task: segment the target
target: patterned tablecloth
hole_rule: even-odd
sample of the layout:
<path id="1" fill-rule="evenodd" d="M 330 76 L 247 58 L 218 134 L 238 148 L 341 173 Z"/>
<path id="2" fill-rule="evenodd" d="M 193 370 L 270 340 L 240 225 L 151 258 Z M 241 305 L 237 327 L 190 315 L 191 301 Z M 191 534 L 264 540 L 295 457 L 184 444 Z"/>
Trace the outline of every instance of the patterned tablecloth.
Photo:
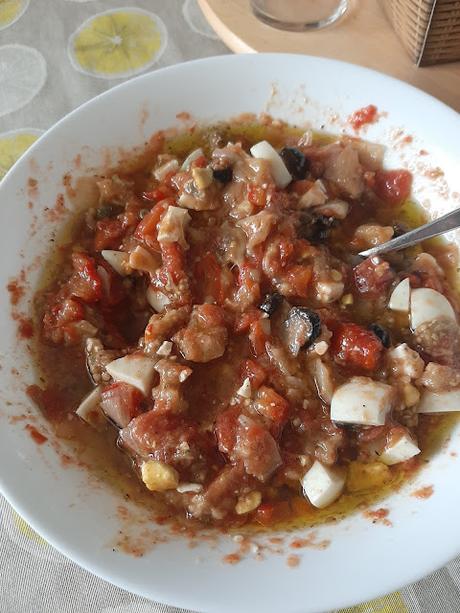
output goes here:
<path id="1" fill-rule="evenodd" d="M 226 53 L 226 49 L 206 23 L 195 0 L 42 0 L 0 0 L 0 179 L 19 156 L 39 135 L 61 117 L 80 104 L 121 81 L 144 71 L 194 58 Z M 0 496 L 0 613 L 172 613 L 179 610 L 151 602 L 106 583 L 80 568 L 55 550 L 32 530 Z M 460 609 L 460 558 L 422 581 L 384 598 L 349 609 L 340 613 L 457 613 Z"/>

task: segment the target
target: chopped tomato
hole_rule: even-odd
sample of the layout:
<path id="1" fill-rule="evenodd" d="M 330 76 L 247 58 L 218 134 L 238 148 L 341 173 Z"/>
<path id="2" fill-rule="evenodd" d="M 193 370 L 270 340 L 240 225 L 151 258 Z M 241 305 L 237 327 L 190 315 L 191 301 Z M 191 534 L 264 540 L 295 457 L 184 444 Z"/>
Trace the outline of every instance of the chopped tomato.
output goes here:
<path id="1" fill-rule="evenodd" d="M 267 386 L 262 386 L 257 392 L 255 396 L 254 403 L 255 408 L 258 413 L 269 420 L 270 424 L 270 430 L 273 436 L 279 436 L 280 433 L 285 424 L 289 414 L 289 403 L 272 388 Z"/>
<path id="2" fill-rule="evenodd" d="M 372 104 L 357 110 L 349 117 L 349 122 L 356 131 L 364 125 L 375 122 L 377 114 L 377 107 Z"/>
<path id="3" fill-rule="evenodd" d="M 238 280 L 239 290 L 244 296 L 244 302 L 248 302 L 253 304 L 259 301 L 261 296 L 259 279 L 260 277 L 260 273 L 258 269 L 253 266 L 251 262 L 247 261 L 239 267 Z"/>
<path id="4" fill-rule="evenodd" d="M 251 386 L 253 390 L 258 390 L 265 380 L 267 376 L 265 369 L 256 362 L 250 359 L 243 360 L 241 367 L 241 379 L 242 383 L 247 377 L 250 380 Z"/>
<path id="5" fill-rule="evenodd" d="M 162 242 L 160 245 L 162 260 L 163 270 L 170 276 L 174 283 L 179 283 L 182 279 L 186 279 L 187 275 L 185 271 L 185 259 L 183 250 L 177 242 Z M 168 280 L 164 278 L 164 284 L 167 285 Z"/>
<path id="6" fill-rule="evenodd" d="M 265 353 L 265 347 L 266 343 L 269 339 L 269 334 L 267 334 L 264 323 L 269 321 L 260 319 L 251 323 L 249 327 L 249 339 L 253 352 L 257 357 Z"/>
<path id="7" fill-rule="evenodd" d="M 74 252 L 72 255 L 72 262 L 75 273 L 70 278 L 68 283 L 70 291 L 73 297 L 79 298 L 85 302 L 90 303 L 99 301 L 102 296 L 102 282 L 96 270 L 95 260 L 91 257 L 81 252 Z"/>
<path id="8" fill-rule="evenodd" d="M 280 292 L 287 296 L 296 296 L 305 298 L 308 297 L 310 283 L 312 276 L 312 267 L 307 265 L 296 264 L 288 267 L 285 273 L 282 277 L 282 284 L 280 287 Z"/>
<path id="9" fill-rule="evenodd" d="M 203 321 L 204 325 L 209 328 L 220 326 L 224 325 L 225 321 L 224 312 L 222 308 L 216 305 L 205 303 L 207 304 L 198 305 L 194 307 L 194 314 Z"/>
<path id="10" fill-rule="evenodd" d="M 277 523 L 288 520 L 292 514 L 288 501 L 280 501 L 278 502 L 270 502 L 262 503 L 257 509 L 255 513 L 255 521 L 266 527 L 272 526 Z"/>
<path id="11" fill-rule="evenodd" d="M 356 288 L 359 294 L 363 294 L 373 298 L 377 298 L 385 294 L 396 276 L 389 263 L 377 257 L 373 257 L 365 260 L 356 266 L 353 270 L 353 277 Z"/>
<path id="12" fill-rule="evenodd" d="M 266 205 L 267 197 L 267 193 L 265 189 L 259 186 L 253 184 L 249 184 L 247 188 L 248 192 L 248 199 L 251 204 L 257 208 L 264 208 Z"/>
<path id="13" fill-rule="evenodd" d="M 245 416 L 243 423 L 239 419 L 237 433 L 237 442 L 232 457 L 233 461 L 241 461 L 243 464 L 247 473 L 262 481 L 266 481 L 282 463 L 282 461 L 277 443 L 266 427 L 250 418 Z"/>
<path id="14" fill-rule="evenodd" d="M 241 314 L 240 318 L 236 320 L 234 330 L 238 333 L 243 332 L 247 332 L 249 329 L 251 324 L 257 321 L 261 318 L 262 314 L 260 310 L 254 307 L 251 307 L 245 312 Z"/>
<path id="15" fill-rule="evenodd" d="M 142 192 L 142 198 L 149 201 L 154 202 L 158 202 L 167 198 L 174 196 L 174 191 L 166 185 L 162 185 L 156 188 L 151 191 L 147 192 Z"/>
<path id="16" fill-rule="evenodd" d="M 149 247 L 155 251 L 159 252 L 160 250 L 159 244 L 157 239 L 158 233 L 157 226 L 163 215 L 167 209 L 172 203 L 171 199 L 167 198 L 158 202 L 151 210 L 141 221 L 138 225 L 134 233 L 134 237 L 142 241 Z"/>
<path id="17" fill-rule="evenodd" d="M 132 419 L 141 413 L 141 405 L 143 400 L 143 396 L 141 392 L 133 386 L 126 383 L 116 382 L 105 388 L 102 392 L 101 407 L 105 415 L 119 427 L 123 428 L 127 426 Z"/>
<path id="18" fill-rule="evenodd" d="M 100 251 L 106 249 L 119 249 L 120 243 L 125 231 L 122 221 L 118 219 L 104 219 L 97 222 L 96 227 L 96 231 L 94 241 L 95 250 Z"/>
<path id="19" fill-rule="evenodd" d="M 190 165 L 191 167 L 202 168 L 206 167 L 208 163 L 207 159 L 203 154 L 192 161 Z"/>
<path id="20" fill-rule="evenodd" d="M 84 309 L 80 302 L 72 298 L 67 298 L 52 306 L 50 309 L 45 312 L 43 319 L 43 330 L 45 338 L 55 343 L 59 343 L 64 341 L 68 344 L 72 344 L 77 341 L 80 337 L 72 326 L 67 325 L 80 320 L 84 319 Z"/>
<path id="21" fill-rule="evenodd" d="M 222 269 L 215 255 L 210 252 L 206 252 L 195 265 L 195 276 L 196 284 L 199 288 L 199 294 L 202 301 L 212 298 L 219 305 L 223 304 L 226 296 L 225 287 L 223 281 Z"/>
<path id="22" fill-rule="evenodd" d="M 97 271 L 102 283 L 102 294 L 101 299 L 104 304 L 109 306 L 113 306 L 120 303 L 126 296 L 126 294 L 122 279 L 112 268 L 109 264 L 102 260 L 97 267 Z"/>
<path id="23" fill-rule="evenodd" d="M 238 418 L 241 412 L 241 408 L 237 405 L 229 408 L 219 414 L 216 420 L 214 430 L 217 439 L 219 451 L 229 456 L 232 453 L 236 443 L 236 434 L 238 426 Z"/>
<path id="24" fill-rule="evenodd" d="M 351 369 L 364 370 L 369 372 L 373 371 L 378 367 L 383 351 L 383 346 L 379 338 L 372 332 L 355 323 L 339 323 L 336 328 L 332 338 L 331 349 L 335 360 L 339 363 Z"/>
<path id="25" fill-rule="evenodd" d="M 374 190 L 377 196 L 390 205 L 399 205 L 409 198 L 412 186 L 412 174 L 406 170 L 393 170 L 389 171 L 377 171 L 375 177 L 375 186 Z"/>

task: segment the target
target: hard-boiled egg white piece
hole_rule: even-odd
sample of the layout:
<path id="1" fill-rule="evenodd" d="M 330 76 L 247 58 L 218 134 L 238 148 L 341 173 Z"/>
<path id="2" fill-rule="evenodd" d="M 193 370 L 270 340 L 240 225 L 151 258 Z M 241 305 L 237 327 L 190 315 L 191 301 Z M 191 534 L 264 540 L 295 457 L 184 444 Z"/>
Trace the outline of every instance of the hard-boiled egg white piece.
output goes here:
<path id="1" fill-rule="evenodd" d="M 408 313 L 410 308 L 410 283 L 409 278 L 405 278 L 396 286 L 391 295 L 390 300 L 388 306 L 391 310 L 400 312 L 404 312 Z"/>
<path id="2" fill-rule="evenodd" d="M 150 393 L 155 373 L 155 361 L 148 357 L 137 354 L 134 354 L 119 358 L 111 362 L 106 366 L 106 370 L 111 377 L 116 381 L 127 383 L 137 388 L 146 396 Z"/>
<path id="3" fill-rule="evenodd" d="M 354 377 L 345 384 L 337 388 L 333 395 L 331 403 L 330 417 L 334 421 L 359 425 L 375 426 L 384 425 L 386 417 L 392 406 L 393 392 L 392 387 L 386 384 L 375 381 L 367 377 Z"/>
<path id="4" fill-rule="evenodd" d="M 270 162 L 273 179 L 278 187 L 283 188 L 287 186 L 292 181 L 292 177 L 285 165 L 281 157 L 273 147 L 271 144 L 266 141 L 261 141 L 251 147 L 250 151 L 253 157 L 266 160 Z"/>
<path id="5" fill-rule="evenodd" d="M 450 303 L 444 295 L 430 288 L 420 288 L 412 290 L 410 303 L 411 323 L 412 330 L 416 330 L 420 326 L 425 323 L 441 317 L 446 317 L 456 322 L 455 313 Z"/>
<path id="6" fill-rule="evenodd" d="M 442 392 L 435 392 L 427 391 L 423 392 L 418 409 L 418 413 L 434 413 L 453 412 L 460 411 L 460 389 L 455 389 Z"/>
<path id="7" fill-rule="evenodd" d="M 339 469 L 326 466 L 316 460 L 313 465 L 303 477 L 301 482 L 304 494 L 308 498 L 312 505 L 318 508 L 325 508 L 334 502 L 342 493 L 345 483 L 345 473 Z"/>
<path id="8" fill-rule="evenodd" d="M 115 250 L 102 250 L 101 253 L 102 256 L 109 265 L 119 274 L 123 276 L 128 275 L 131 271 L 129 264 L 129 256 L 127 253 Z"/>
<path id="9" fill-rule="evenodd" d="M 407 434 L 404 434 L 395 441 L 390 441 L 385 447 L 379 458 L 381 462 L 387 465 L 391 465 L 406 461 L 420 453 L 420 449 L 411 437 Z"/>
<path id="10" fill-rule="evenodd" d="M 101 394 L 102 389 L 101 386 L 97 386 L 83 399 L 76 410 L 76 414 L 82 419 L 90 425 L 97 428 L 104 424 L 106 420 L 100 408 Z"/>

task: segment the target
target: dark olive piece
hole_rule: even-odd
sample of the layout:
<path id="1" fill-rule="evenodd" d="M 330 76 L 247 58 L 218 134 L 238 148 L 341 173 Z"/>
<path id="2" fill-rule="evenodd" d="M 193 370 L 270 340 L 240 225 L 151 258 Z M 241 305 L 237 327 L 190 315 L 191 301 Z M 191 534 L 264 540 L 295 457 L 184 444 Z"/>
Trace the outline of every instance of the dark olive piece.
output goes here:
<path id="1" fill-rule="evenodd" d="M 283 301 L 283 297 L 278 293 L 276 292 L 272 294 L 267 294 L 264 299 L 259 308 L 270 316 L 277 310 Z"/>
<path id="2" fill-rule="evenodd" d="M 307 332 L 306 340 L 303 345 L 304 348 L 309 347 L 319 336 L 321 332 L 321 320 L 319 315 L 314 311 L 305 307 L 299 307 L 293 307 L 289 312 L 288 319 L 300 318 L 304 323 L 308 324 L 309 328 Z"/>
<path id="3" fill-rule="evenodd" d="M 384 328 L 378 324 L 370 324 L 369 328 L 379 339 L 384 347 L 387 348 L 390 346 L 391 342 L 390 335 L 388 331 Z"/>
<path id="4" fill-rule="evenodd" d="M 111 204 L 106 204 L 96 209 L 95 214 L 96 220 L 101 220 L 105 218 L 110 218 L 114 217 L 120 213 L 123 209 L 123 207 L 119 205 Z"/>
<path id="5" fill-rule="evenodd" d="M 328 238 L 331 230 L 339 224 L 338 220 L 334 218 L 322 215 L 316 216 L 307 215 L 303 214 L 298 229 L 298 234 L 299 238 L 304 238 L 314 243 L 323 242 Z"/>
<path id="6" fill-rule="evenodd" d="M 220 182 L 224 184 L 227 183 L 231 181 L 233 176 L 233 170 L 231 166 L 229 166 L 222 169 L 214 169 L 213 172 L 213 178 Z"/>
<path id="7" fill-rule="evenodd" d="M 286 167 L 292 176 L 294 180 L 301 180 L 305 178 L 309 169 L 309 161 L 299 149 L 292 147 L 285 147 L 280 151 L 280 155 Z"/>

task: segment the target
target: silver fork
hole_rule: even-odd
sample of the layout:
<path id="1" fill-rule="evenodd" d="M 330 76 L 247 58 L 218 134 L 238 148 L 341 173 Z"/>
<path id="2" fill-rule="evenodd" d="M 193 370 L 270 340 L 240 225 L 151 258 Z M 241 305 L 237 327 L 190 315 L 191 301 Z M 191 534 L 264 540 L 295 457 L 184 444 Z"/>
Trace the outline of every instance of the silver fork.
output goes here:
<path id="1" fill-rule="evenodd" d="M 367 250 L 360 252 L 359 255 L 366 258 L 392 251 L 400 250 L 414 245 L 420 242 L 437 236 L 460 227 L 460 209 L 456 209 L 441 217 L 406 233 L 387 242 Z"/>

